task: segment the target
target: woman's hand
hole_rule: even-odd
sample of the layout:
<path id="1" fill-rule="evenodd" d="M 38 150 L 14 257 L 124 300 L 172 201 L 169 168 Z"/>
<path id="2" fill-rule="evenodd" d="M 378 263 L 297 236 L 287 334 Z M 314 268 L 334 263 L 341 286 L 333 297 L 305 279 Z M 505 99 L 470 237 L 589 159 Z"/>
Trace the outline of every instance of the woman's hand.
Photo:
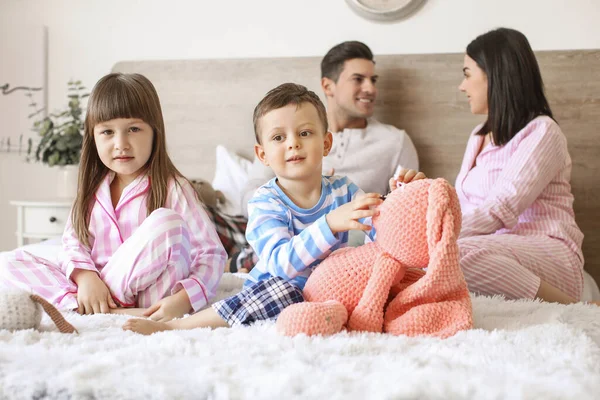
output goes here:
<path id="1" fill-rule="evenodd" d="M 77 297 L 79 307 L 77 311 L 80 314 L 88 314 L 108 313 L 111 308 L 118 308 L 111 296 L 110 290 L 95 271 L 76 269 L 71 276 L 73 280 L 78 286 Z"/>
<path id="2" fill-rule="evenodd" d="M 426 179 L 426 175 L 422 172 L 419 172 L 415 170 L 409 169 L 401 168 L 398 173 L 397 177 L 392 177 L 389 181 L 389 187 L 391 192 L 398 187 L 398 184 L 403 183 L 407 184 L 414 181 L 422 179 Z"/>
<path id="3" fill-rule="evenodd" d="M 166 322 L 176 318 L 180 318 L 191 311 L 191 304 L 188 296 L 186 290 L 183 289 L 173 295 L 164 298 L 154 304 L 145 311 L 143 315 L 155 321 L 162 322 Z"/>

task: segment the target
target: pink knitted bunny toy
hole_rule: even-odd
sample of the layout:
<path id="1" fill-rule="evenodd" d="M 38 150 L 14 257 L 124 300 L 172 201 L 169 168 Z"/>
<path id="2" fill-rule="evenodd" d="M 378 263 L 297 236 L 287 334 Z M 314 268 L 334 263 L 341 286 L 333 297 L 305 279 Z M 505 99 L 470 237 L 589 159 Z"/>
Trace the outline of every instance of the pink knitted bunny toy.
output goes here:
<path id="1" fill-rule="evenodd" d="M 459 266 L 457 240 L 461 223 L 461 214 L 456 192 L 444 179 L 426 179 L 407 184 L 393 191 L 379 208 L 380 213 L 373 221 L 377 232 L 376 241 L 357 248 L 343 249 L 333 253 L 317 267 L 308 280 L 303 292 L 307 302 L 292 305 L 282 312 L 277 321 L 277 329 L 285 335 L 292 336 L 300 333 L 311 334 L 333 334 L 343 329 L 376 332 L 385 332 L 397 335 L 430 335 L 443 338 L 454 335 L 458 331 L 472 328 L 472 306 L 465 279 Z"/>

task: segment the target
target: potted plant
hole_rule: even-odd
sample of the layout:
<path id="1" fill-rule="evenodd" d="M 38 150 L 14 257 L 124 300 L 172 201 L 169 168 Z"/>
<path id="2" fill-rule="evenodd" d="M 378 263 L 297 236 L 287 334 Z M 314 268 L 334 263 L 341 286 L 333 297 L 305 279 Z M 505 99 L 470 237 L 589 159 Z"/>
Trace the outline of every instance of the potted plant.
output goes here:
<path id="1" fill-rule="evenodd" d="M 42 139 L 34 146 L 30 138 L 28 149 L 28 159 L 44 163 L 51 167 L 59 166 L 61 170 L 57 187 L 59 197 L 73 197 L 76 191 L 77 181 L 77 166 L 79 162 L 83 138 L 82 100 L 90 95 L 82 92 L 86 89 L 79 81 L 68 81 L 68 108 L 57 113 L 50 113 L 45 117 L 34 122 L 34 129 Z M 32 102 L 34 108 L 36 103 Z"/>

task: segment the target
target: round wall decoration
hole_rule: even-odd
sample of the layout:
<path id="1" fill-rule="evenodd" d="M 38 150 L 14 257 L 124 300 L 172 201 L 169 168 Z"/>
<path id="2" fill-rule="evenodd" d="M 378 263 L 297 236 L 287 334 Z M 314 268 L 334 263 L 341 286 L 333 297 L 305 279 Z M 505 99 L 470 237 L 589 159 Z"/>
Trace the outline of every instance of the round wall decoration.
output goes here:
<path id="1" fill-rule="evenodd" d="M 392 21 L 402 19 L 408 17 L 421 7 L 425 2 L 427 0 L 345 0 L 357 14 L 368 19 L 380 21 Z"/>

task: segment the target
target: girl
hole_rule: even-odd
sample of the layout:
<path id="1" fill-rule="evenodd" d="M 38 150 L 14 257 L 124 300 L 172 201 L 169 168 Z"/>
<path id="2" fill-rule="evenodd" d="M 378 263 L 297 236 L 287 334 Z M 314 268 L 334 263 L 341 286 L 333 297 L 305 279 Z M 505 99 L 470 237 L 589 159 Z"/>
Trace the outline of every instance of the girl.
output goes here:
<path id="1" fill-rule="evenodd" d="M 151 82 L 142 75 L 113 73 L 103 77 L 94 87 L 88 103 L 80 165 L 78 190 L 71 216 L 63 235 L 63 248 L 57 265 L 18 249 L 0 265 L 0 279 L 5 285 L 30 290 L 63 309 L 75 309 L 82 314 L 117 312 L 148 316 L 154 320 L 166 321 L 203 308 L 214 295 L 224 267 L 226 254 L 211 223 L 199 202 L 191 185 L 174 166 L 167 153 L 163 117 L 157 93 Z M 122 308 L 138 306 L 143 310 Z"/>

